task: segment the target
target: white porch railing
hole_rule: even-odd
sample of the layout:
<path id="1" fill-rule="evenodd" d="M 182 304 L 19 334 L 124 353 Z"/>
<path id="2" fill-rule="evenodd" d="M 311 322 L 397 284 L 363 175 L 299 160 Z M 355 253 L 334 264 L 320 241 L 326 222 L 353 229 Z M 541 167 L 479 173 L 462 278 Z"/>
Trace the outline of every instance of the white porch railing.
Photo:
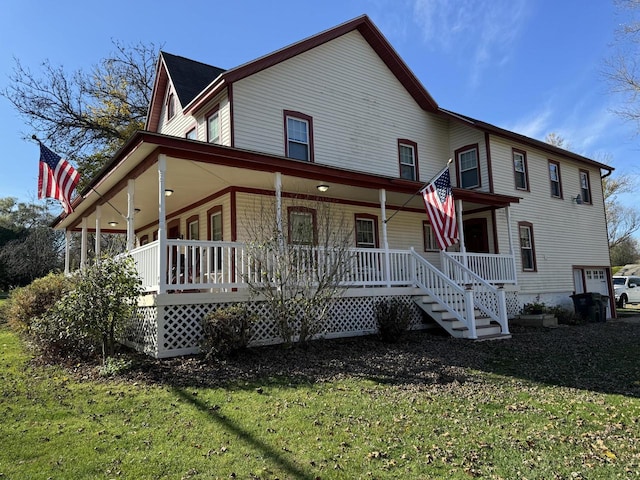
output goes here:
<path id="1" fill-rule="evenodd" d="M 447 277 L 472 289 L 474 305 L 485 315 L 499 323 L 503 334 L 509 334 L 506 302 L 506 294 L 503 288 L 494 286 L 473 271 L 465 267 L 466 266 L 446 252 L 442 252 L 443 269 Z"/>
<path id="2" fill-rule="evenodd" d="M 464 283 L 464 278 L 456 278 L 456 272 L 461 273 L 457 268 L 451 266 L 449 260 L 453 259 L 463 265 L 465 265 L 474 273 L 486 281 L 492 284 L 517 284 L 517 277 L 515 269 L 515 263 L 513 255 L 494 254 L 482 253 L 451 253 L 442 251 L 442 269 L 445 274 L 459 282 Z"/>
<path id="3" fill-rule="evenodd" d="M 266 260 L 261 264 L 250 258 L 246 246 L 237 242 L 201 241 L 172 239 L 167 241 L 166 253 L 167 257 L 167 272 L 161 280 L 159 270 L 159 251 L 158 240 L 128 252 L 133 258 L 145 291 L 150 292 L 159 291 L 162 280 L 167 291 L 204 290 L 223 291 L 235 288 L 247 288 L 246 279 L 258 283 L 274 271 L 275 257 Z M 415 284 L 409 250 L 389 250 L 389 271 L 387 275 L 385 264 L 385 249 L 375 249 L 357 248 L 349 250 L 343 270 L 342 285 L 353 287 L 382 286 L 406 286 Z M 299 282 L 312 282 L 314 276 L 321 272 L 314 270 L 336 262 L 330 257 L 332 253 L 320 248 L 310 248 L 300 247 L 297 259 L 297 273 Z"/>

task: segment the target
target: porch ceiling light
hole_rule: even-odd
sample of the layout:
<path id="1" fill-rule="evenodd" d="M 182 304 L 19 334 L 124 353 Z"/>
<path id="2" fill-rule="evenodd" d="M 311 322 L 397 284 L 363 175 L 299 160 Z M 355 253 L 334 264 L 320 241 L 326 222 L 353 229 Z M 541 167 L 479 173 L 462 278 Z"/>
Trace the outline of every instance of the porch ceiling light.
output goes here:
<path id="1" fill-rule="evenodd" d="M 320 184 L 319 186 L 318 184 L 316 188 L 319 189 L 317 190 L 324 193 L 325 192 L 329 189 L 329 185 L 324 184 Z"/>
<path id="2" fill-rule="evenodd" d="M 167 197 L 171 196 L 174 192 L 174 190 L 170 189 L 165 189 L 165 196 Z"/>
<path id="3" fill-rule="evenodd" d="M 108 221 L 108 225 L 113 227 L 118 225 L 118 222 L 114 221 L 110 221 L 109 223 Z"/>

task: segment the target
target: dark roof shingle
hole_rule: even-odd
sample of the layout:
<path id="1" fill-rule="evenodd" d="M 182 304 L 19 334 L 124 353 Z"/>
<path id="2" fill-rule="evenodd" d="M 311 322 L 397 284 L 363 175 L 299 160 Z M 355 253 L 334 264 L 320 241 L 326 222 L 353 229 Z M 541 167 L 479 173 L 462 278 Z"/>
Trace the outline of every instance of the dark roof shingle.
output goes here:
<path id="1" fill-rule="evenodd" d="M 161 52 L 161 54 L 181 105 L 183 108 L 187 105 L 208 85 L 222 73 L 226 70 L 165 52 Z"/>

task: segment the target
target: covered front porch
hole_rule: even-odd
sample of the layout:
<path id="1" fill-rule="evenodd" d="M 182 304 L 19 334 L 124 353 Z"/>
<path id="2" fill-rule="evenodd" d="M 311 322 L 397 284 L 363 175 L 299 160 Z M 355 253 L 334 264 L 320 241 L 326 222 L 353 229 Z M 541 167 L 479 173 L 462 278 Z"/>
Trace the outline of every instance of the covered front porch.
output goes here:
<path id="1" fill-rule="evenodd" d="M 81 232 L 81 266 L 89 263 L 89 234 L 95 234 L 94 254 L 99 257 L 101 232 L 126 235 L 126 253 L 134 259 L 146 295 L 141 301 L 140 331 L 131 338 L 156 357 L 196 351 L 201 314 L 222 305 L 248 301 L 247 282 L 261 282 L 269 275 L 269 260 L 257 265 L 246 246 L 253 239 L 245 227 L 260 219 L 259 207 L 272 202 L 276 228 L 281 230 L 291 212 L 313 214 L 307 203 L 328 204 L 354 224 L 349 255 L 338 282 L 345 288 L 345 295 L 335 303 L 343 306 L 335 316 L 344 320 L 339 327 L 327 329 L 329 336 L 373 333 L 373 304 L 381 298 L 399 296 L 410 302 L 428 295 L 431 317 L 442 316 L 442 323 L 452 334 L 476 339 L 480 334 L 476 317 L 499 325 L 499 332 L 507 335 L 510 306 L 504 286 L 518 284 L 508 206 L 518 198 L 453 188 L 461 238 L 457 251 L 440 252 L 427 244 L 428 227 L 421 196 L 416 194 L 417 182 L 366 174 L 208 144 L 141 132 L 132 139 L 114 160 L 76 199 L 73 214 L 60 219 L 57 227 Z M 301 246 L 299 278 L 312 277 L 332 251 L 311 244 Z M 485 225 L 482 252 L 467 251 L 464 235 L 466 219 L 481 219 Z M 414 327 L 421 323 L 423 305 L 414 303 Z M 186 342 L 170 342 L 171 334 L 190 331 Z M 270 335 L 256 334 L 255 344 L 278 341 Z M 358 234 L 360 225 L 371 227 L 367 236 Z M 178 319 L 178 329 L 165 328 Z"/>

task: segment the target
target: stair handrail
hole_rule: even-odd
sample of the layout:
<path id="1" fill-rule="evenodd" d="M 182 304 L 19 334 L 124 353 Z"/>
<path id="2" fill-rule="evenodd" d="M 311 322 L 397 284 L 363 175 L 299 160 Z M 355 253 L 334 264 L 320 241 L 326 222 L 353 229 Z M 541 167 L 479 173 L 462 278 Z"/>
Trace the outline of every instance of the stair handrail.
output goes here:
<path id="1" fill-rule="evenodd" d="M 469 331 L 469 338 L 477 339 L 474 309 L 473 291 L 462 287 L 448 277 L 423 257 L 415 252 L 412 246 L 411 254 L 414 264 L 412 269 L 416 286 L 426 291 L 434 301 L 467 327 Z M 424 281 L 428 275 L 430 281 Z"/>
<path id="2" fill-rule="evenodd" d="M 441 257 L 444 262 L 448 262 L 462 272 L 461 278 L 464 278 L 464 283 L 472 285 L 475 293 L 474 298 L 475 306 L 483 313 L 500 324 L 502 333 L 509 334 L 506 306 L 506 297 L 504 289 L 496 287 L 484 279 L 445 251 L 441 251 Z M 487 300 L 487 297 L 494 297 L 495 308 L 493 308 Z M 450 270 L 447 264 L 445 270 Z"/>

